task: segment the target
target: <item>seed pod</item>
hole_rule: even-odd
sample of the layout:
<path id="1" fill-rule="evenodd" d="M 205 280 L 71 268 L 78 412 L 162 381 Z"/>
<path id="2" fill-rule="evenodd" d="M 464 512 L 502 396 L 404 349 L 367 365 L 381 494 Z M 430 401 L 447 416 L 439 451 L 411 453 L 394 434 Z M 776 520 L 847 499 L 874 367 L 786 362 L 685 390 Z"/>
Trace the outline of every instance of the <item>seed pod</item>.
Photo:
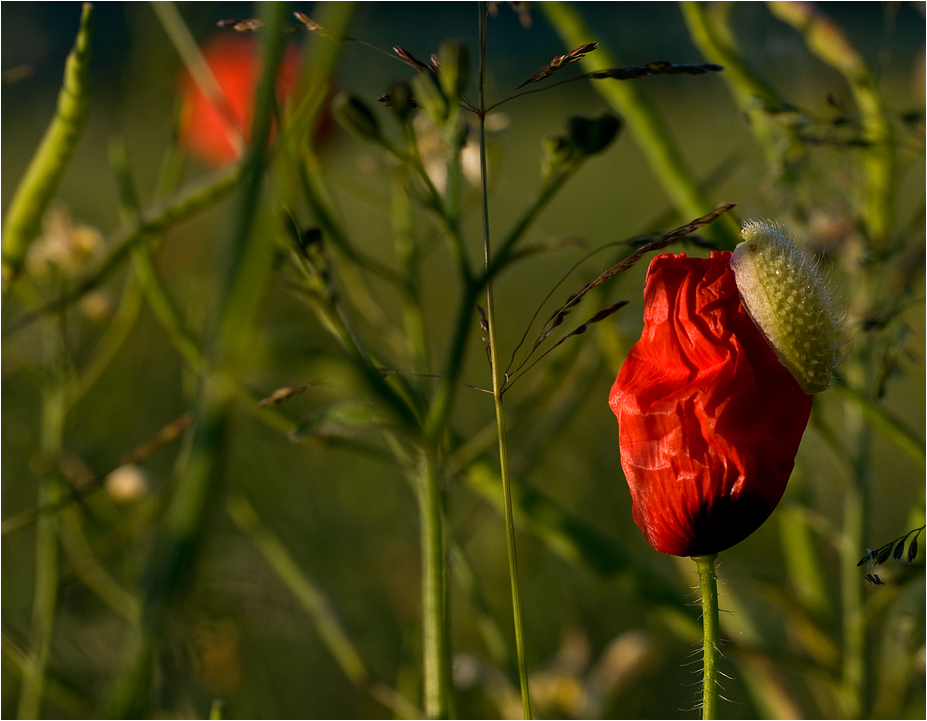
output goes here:
<path id="1" fill-rule="evenodd" d="M 833 369 L 839 358 L 839 342 L 840 324 L 834 311 L 832 298 L 817 269 L 796 246 L 790 233 L 780 225 L 767 221 L 752 221 L 745 224 L 742 233 L 744 240 L 734 251 L 731 261 L 741 298 L 745 308 L 783 364 L 791 371 L 805 393 L 810 395 L 827 389 L 831 381 Z"/>

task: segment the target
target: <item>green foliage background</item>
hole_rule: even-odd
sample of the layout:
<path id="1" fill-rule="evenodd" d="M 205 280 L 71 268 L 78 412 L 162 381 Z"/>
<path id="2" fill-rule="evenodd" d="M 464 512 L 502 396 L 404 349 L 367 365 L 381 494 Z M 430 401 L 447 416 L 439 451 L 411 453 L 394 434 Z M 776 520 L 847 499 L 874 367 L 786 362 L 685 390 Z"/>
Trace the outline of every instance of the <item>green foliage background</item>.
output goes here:
<path id="1" fill-rule="evenodd" d="M 822 262 L 848 315 L 847 367 L 862 367 L 865 380 L 820 394 L 785 497 L 772 518 L 753 536 L 720 556 L 722 624 L 727 636 L 723 717 L 922 717 L 924 712 L 924 558 L 850 570 L 845 562 L 924 524 L 924 4 L 829 3 L 818 6 L 838 23 L 873 75 L 893 126 L 896 194 L 888 236 L 876 242 L 867 229 L 867 169 L 858 112 L 849 84 L 763 3 L 734 6 L 730 25 L 746 63 L 792 106 L 766 115 L 777 133 L 797 143 L 792 175 L 775 171 L 721 74 L 634 80 L 668 125 L 670 138 L 714 205 L 736 201 L 736 219 L 770 217 L 792 225 Z M 352 683 L 324 640 L 327 615 L 312 615 L 293 592 L 296 577 L 315 584 L 372 678 L 421 708 L 421 567 L 416 493 L 379 430 L 339 423 L 331 434 L 313 433 L 313 418 L 346 401 L 365 400 L 365 388 L 346 371 L 341 348 L 285 276 L 283 259 L 252 298 L 261 304 L 234 367 L 239 385 L 214 473 L 222 480 L 196 541 L 195 568 L 166 606 L 154 659 L 153 692 L 142 709 L 147 716 L 204 717 L 220 698 L 224 718 L 377 717 L 394 715 L 374 682 Z M 128 452 L 198 405 L 199 384 L 156 315 L 144 302 L 111 360 L 64 416 L 58 470 L 45 465 L 43 402 L 58 378 L 75 384 L 106 337 L 130 267 L 126 261 L 94 291 L 111 312 L 91 318 L 76 306 L 3 338 L 2 448 L 3 716 L 22 714 L 23 677 L 36 669 L 37 508 L 42 477 L 55 476 L 72 503 L 39 517 L 57 517 L 55 605 L 39 709 L 43 717 L 81 717 L 105 713 L 132 654 L 147 562 L 184 462 L 182 436 L 143 461 L 149 492 L 128 504 L 116 503 L 100 484 Z M 623 357 L 640 332 L 643 261 L 574 310 L 569 329 L 621 298 L 629 305 L 554 351 L 506 394 L 527 660 L 538 717 L 695 718 L 692 658 L 699 639 L 693 563 L 654 553 L 633 523 L 607 394 Z M 461 387 L 447 434 L 455 439 L 443 480 L 450 538 L 450 611 L 454 666 L 453 713 L 460 717 L 497 717 L 520 712 L 491 394 Z M 56 194 L 55 206 L 107 235 L 120 226 L 120 196 L 107 144 L 121 137 L 143 208 L 154 200 L 164 157 L 171 151 L 179 56 L 149 4 L 99 4 L 90 74 L 94 89 L 89 121 Z M 693 219 L 677 212 L 639 145 L 627 130 L 605 152 L 590 159 L 542 211 L 522 247 L 537 248 L 494 280 L 502 359 L 510 356 L 533 313 L 570 266 L 604 243 L 670 230 Z M 77 3 L 3 3 L 2 195 L 4 212 L 52 113 L 64 62 L 81 14 Z M 571 115 L 597 116 L 609 105 L 588 80 L 525 96 L 499 108 L 506 122 L 488 138 L 490 228 L 500 238 L 525 209 L 539 183 L 544 139 L 563 132 Z M 241 189 L 166 231 L 154 255 L 156 271 L 197 339 L 205 342 L 223 296 L 223 272 L 246 190 Z M 390 219 L 396 165 L 378 149 L 332 126 L 316 148 L 338 219 L 357 250 L 391 267 L 398 263 Z M 345 32 L 387 50 L 398 45 L 424 60 L 448 38 L 470 46 L 470 97 L 476 96 L 477 7 L 461 3 L 359 3 Z M 576 9 L 621 64 L 713 62 L 695 47 L 678 5 L 665 3 L 580 3 Z M 531 28 L 503 4 L 489 23 L 489 97 L 501 97 L 569 47 L 542 8 L 531 9 Z M 401 358 L 403 306 L 393 290 L 328 247 L 333 273 L 353 326 L 384 358 Z M 431 216 L 417 208 L 414 232 L 422 254 L 420 294 L 432 354 L 423 370 L 433 374 L 453 330 L 458 275 Z M 333 85 L 361 96 L 394 138 L 399 126 L 375 98 L 415 71 L 356 43 L 339 44 Z M 74 282 L 26 277 L 3 302 L 3 329 Z M 255 15 L 250 4 L 196 3 L 177 6 L 197 41 L 214 33 L 219 19 Z M 584 261 L 544 306 L 543 317 L 621 256 L 615 248 Z M 489 370 L 475 314 L 461 381 L 489 388 Z M 478 192 L 464 186 L 462 232 L 470 259 L 482 258 Z M 278 249 L 287 245 L 274 208 L 262 207 L 259 227 Z M 226 499 L 248 499 L 262 530 L 232 520 Z M 277 389 L 307 384 L 305 391 L 268 411 L 255 405 Z M 846 526 L 850 497 L 865 500 L 863 525 Z M 861 602 L 859 635 L 848 629 L 848 597 Z M 180 185 L 206 178 L 208 170 L 189 160 Z M 271 546 L 296 564 L 287 571 L 273 565 Z M 305 226 L 317 222 L 298 199 L 292 209 Z M 293 7 L 318 18 L 337 13 L 330 7 Z M 300 35 L 293 40 L 313 47 L 334 41 Z M 311 431 L 294 442 L 290 429 L 301 423 Z M 887 585 L 868 586 L 866 572 L 878 573 Z M 33 75 L 7 83 L 24 64 Z M 698 235 L 717 243 L 721 230 Z"/>

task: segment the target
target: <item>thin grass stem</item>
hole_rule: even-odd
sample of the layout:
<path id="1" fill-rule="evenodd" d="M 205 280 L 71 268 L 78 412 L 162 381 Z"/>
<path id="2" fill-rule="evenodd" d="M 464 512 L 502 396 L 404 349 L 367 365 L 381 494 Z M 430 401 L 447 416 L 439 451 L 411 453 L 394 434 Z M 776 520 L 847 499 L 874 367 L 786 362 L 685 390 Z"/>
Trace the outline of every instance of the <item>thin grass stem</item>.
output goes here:
<path id="1" fill-rule="evenodd" d="M 492 259 L 489 221 L 485 126 L 485 113 L 481 110 L 485 107 L 486 39 L 487 24 L 485 3 L 479 2 L 480 20 L 479 28 L 480 44 L 480 107 L 479 122 L 482 228 L 486 277 L 486 314 L 488 329 L 492 383 L 499 447 L 506 540 L 513 610 L 513 617 L 523 713 L 525 719 L 532 719 L 529 682 L 526 665 L 524 636 L 518 579 L 514 520 L 503 395 L 504 380 L 499 361 L 500 356 L 496 334 L 497 326 L 494 308 L 493 285 L 490 269 Z"/>
<path id="2" fill-rule="evenodd" d="M 385 684 L 372 678 L 357 649 L 346 633 L 324 592 L 300 569 L 298 564 L 277 536 L 263 522 L 247 499 L 242 495 L 237 493 L 229 496 L 226 502 L 226 510 L 233 521 L 252 541 L 313 621 L 321 639 L 343 672 L 358 689 L 369 693 L 400 718 L 419 718 L 422 712 L 394 690 Z"/>
<path id="3" fill-rule="evenodd" d="M 191 369 L 198 373 L 202 370 L 203 360 L 198 341 L 171 297 L 155 268 L 152 247 L 161 240 L 155 233 L 131 248 L 131 253 L 134 272 L 152 310 L 175 347 Z M 125 222 L 141 222 L 141 207 L 133 183 L 125 144 L 119 140 L 113 140 L 110 145 L 110 161 L 117 178 L 117 184 L 120 195 L 121 213 Z"/>
<path id="4" fill-rule="evenodd" d="M 224 117 L 223 131 L 238 155 L 244 150 L 245 145 L 235 114 L 218 82 L 200 50 L 194 37 L 187 27 L 174 2 L 153 2 L 151 7 L 175 48 L 190 76 L 210 103 Z"/>

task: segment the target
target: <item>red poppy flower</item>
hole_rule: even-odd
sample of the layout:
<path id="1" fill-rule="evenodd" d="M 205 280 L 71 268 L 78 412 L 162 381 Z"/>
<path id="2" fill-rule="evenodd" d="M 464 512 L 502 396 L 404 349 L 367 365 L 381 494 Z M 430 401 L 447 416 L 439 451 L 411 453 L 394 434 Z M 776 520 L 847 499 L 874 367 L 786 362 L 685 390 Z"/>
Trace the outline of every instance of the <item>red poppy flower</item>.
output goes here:
<path id="1" fill-rule="evenodd" d="M 191 154 L 211 165 L 220 166 L 235 161 L 240 155 L 237 141 L 238 137 L 247 145 L 250 139 L 255 90 L 261 76 L 259 47 L 252 37 L 238 35 L 221 35 L 208 42 L 202 49 L 202 54 L 225 98 L 225 108 L 219 108 L 206 96 L 186 71 L 182 73 L 179 84 L 181 103 L 179 123 L 179 143 Z M 296 46 L 286 48 L 277 79 L 278 100 L 284 101 L 294 89 L 299 70 L 299 54 Z"/>
<path id="2" fill-rule="evenodd" d="M 632 348 L 610 392 L 610 406 L 618 418 L 621 461 L 632 496 L 634 520 L 656 551 L 686 557 L 717 553 L 743 540 L 767 519 L 783 495 L 813 402 L 778 358 L 743 307 L 730 263 L 731 252 L 712 252 L 710 260 L 663 253 L 652 260 L 645 285 L 645 326 L 640 341 Z"/>

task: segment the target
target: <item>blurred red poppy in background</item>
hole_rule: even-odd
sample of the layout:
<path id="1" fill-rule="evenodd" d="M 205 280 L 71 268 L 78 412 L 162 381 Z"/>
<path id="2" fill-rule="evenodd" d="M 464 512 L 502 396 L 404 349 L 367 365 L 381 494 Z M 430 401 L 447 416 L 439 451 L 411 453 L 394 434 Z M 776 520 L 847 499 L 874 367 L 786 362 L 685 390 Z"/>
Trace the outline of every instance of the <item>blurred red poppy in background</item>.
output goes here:
<path id="1" fill-rule="evenodd" d="M 632 496 L 634 519 L 653 548 L 667 554 L 690 556 L 714 554 L 742 541 L 770 516 L 784 492 L 812 406 L 812 396 L 805 394 L 744 310 L 730 265 L 731 252 L 712 252 L 710 260 L 663 253 L 652 260 L 645 285 L 645 326 L 640 340 L 631 350 L 610 392 L 610 406 L 618 418 L 621 461 Z"/>
<path id="2" fill-rule="evenodd" d="M 186 70 L 182 72 L 179 84 L 181 103 L 179 123 L 179 142 L 190 154 L 210 165 L 219 166 L 235 161 L 241 156 L 242 142 L 246 147 L 250 140 L 255 90 L 261 76 L 260 47 L 253 37 L 235 34 L 216 36 L 200 49 L 224 96 L 224 102 L 217 107 L 203 92 Z M 294 90 L 299 70 L 299 50 L 291 45 L 286 50 L 278 73 L 276 89 L 278 101 L 283 103 Z"/>

